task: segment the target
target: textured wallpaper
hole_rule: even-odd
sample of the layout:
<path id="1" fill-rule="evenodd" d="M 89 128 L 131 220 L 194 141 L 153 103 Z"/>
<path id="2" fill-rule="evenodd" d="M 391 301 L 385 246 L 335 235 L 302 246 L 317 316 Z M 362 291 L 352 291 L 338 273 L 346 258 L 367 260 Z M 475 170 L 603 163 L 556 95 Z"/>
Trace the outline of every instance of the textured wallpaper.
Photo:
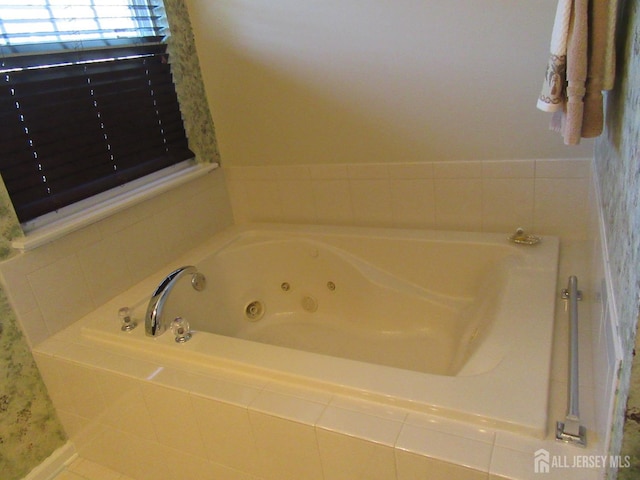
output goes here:
<path id="1" fill-rule="evenodd" d="M 213 123 L 205 93 L 191 25 L 184 0 L 164 0 L 165 8 L 171 33 L 168 48 L 176 90 L 190 147 L 195 154 L 198 161 L 202 163 L 220 162 Z"/>
<path id="2" fill-rule="evenodd" d="M 66 442 L 66 436 L 58 420 L 36 366 L 28 345 L 19 327 L 14 313 L 9 305 L 4 292 L 0 288 L 0 476 L 2 480 L 19 480 Z M 205 95 L 187 11 L 183 0 L 164 0 L 172 34 L 169 40 L 170 60 L 190 147 L 200 162 L 219 162 L 219 158 L 212 121 Z M 0 180 L 0 260 L 5 259 L 14 253 L 10 246 L 10 240 L 22 234 L 4 186 Z"/>
<path id="3" fill-rule="evenodd" d="M 614 290 L 617 295 L 619 319 L 624 355 L 612 442 L 613 453 L 622 444 L 622 454 L 632 455 L 632 469 L 620 469 L 618 479 L 640 479 L 640 356 L 633 356 L 640 303 L 640 144 L 640 79 L 640 0 L 628 0 L 620 3 L 621 9 L 618 56 L 619 65 L 615 89 L 607 95 L 607 113 L 605 134 L 596 141 L 596 165 L 601 191 Z"/>
<path id="4" fill-rule="evenodd" d="M 4 292 L 0 287 L 0 471 L 3 479 L 11 480 L 21 478 L 63 444 L 66 438 L 43 384 L 28 345 L 18 326 L 15 315 L 8 303 Z M 0 259 L 7 259 L 13 252 L 10 246 L 10 240 L 22 234 L 5 189 L 2 183 L 0 190 Z"/>
<path id="5" fill-rule="evenodd" d="M 65 443 L 66 437 L 52 406 L 26 341 L 17 325 L 15 317 L 2 290 L 0 290 L 0 471 L 3 479 L 10 480 L 21 478 L 46 458 L 57 448 Z"/>

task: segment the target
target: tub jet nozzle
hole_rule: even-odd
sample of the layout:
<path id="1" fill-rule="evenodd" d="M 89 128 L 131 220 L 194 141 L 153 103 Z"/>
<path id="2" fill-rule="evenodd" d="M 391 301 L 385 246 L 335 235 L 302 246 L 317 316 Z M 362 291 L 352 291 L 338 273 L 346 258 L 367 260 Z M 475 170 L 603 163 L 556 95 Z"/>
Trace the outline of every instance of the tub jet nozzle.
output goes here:
<path id="1" fill-rule="evenodd" d="M 245 308 L 245 315 L 249 321 L 258 321 L 264 316 L 265 310 L 263 303 L 258 300 L 256 300 L 249 303 Z"/>

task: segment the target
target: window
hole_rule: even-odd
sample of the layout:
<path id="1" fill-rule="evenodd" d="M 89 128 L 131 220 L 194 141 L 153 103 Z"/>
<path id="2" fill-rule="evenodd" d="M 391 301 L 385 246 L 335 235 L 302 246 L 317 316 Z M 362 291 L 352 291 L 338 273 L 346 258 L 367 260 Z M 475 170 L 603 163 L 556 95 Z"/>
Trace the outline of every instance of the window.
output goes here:
<path id="1" fill-rule="evenodd" d="M 0 0 L 0 171 L 19 219 L 22 223 L 194 157 L 188 146 L 166 52 L 164 15 L 161 0 Z"/>

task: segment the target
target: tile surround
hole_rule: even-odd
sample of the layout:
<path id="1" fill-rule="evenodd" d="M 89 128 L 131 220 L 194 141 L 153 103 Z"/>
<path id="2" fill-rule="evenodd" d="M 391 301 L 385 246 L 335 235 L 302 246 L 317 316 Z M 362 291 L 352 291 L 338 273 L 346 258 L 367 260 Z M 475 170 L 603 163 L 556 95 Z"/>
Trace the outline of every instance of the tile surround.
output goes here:
<path id="1" fill-rule="evenodd" d="M 231 224 L 231 213 L 226 194 L 223 173 L 214 171 L 208 175 L 133 207 L 120 215 L 108 218 L 40 248 L 17 255 L 0 264 L 0 274 L 5 289 L 28 341 L 32 347 L 69 325 L 122 291 L 154 272 L 160 265 L 193 247 L 219 230 Z"/>
<path id="2" fill-rule="evenodd" d="M 400 411 L 382 411 L 374 405 L 365 405 L 284 384 L 251 378 L 238 382 L 236 377 L 219 376 L 212 384 L 205 376 L 166 369 L 157 374 L 157 364 L 136 360 L 133 370 L 131 361 L 75 346 L 71 348 L 75 364 L 95 359 L 106 369 L 95 376 L 79 367 L 71 376 L 82 376 L 73 386 L 93 385 L 92 391 L 104 394 L 86 403 L 79 401 L 83 394 L 70 388 L 46 361 L 41 366 L 66 430 L 81 448 L 81 455 L 135 478 L 145 479 L 141 465 L 133 467 L 128 463 L 147 449 L 157 449 L 169 458 L 182 457 L 183 452 L 175 450 L 176 440 L 186 450 L 184 470 L 198 472 L 199 478 L 216 478 L 211 472 L 220 472 L 221 478 L 312 478 L 319 471 L 327 478 L 340 478 L 344 469 L 363 478 L 376 478 L 369 470 L 359 471 L 355 463 L 348 464 L 349 458 L 376 458 L 375 471 L 382 478 L 410 479 L 429 471 L 436 478 L 504 478 L 518 468 L 507 465 L 512 451 L 522 458 L 520 473 L 530 473 L 531 452 L 534 445 L 526 442 L 501 444 L 494 432 L 484 433 L 453 425 L 444 425 Z M 62 255 L 91 258 L 85 251 L 103 240 L 105 231 L 120 234 L 139 222 L 134 214 L 128 221 L 118 221 L 116 227 L 101 225 L 84 239 L 79 237 L 69 246 L 60 247 L 53 257 L 35 255 L 19 267 L 43 273 Z M 435 179 L 433 166 L 402 165 L 399 169 L 374 169 L 370 180 L 363 169 L 320 169 L 329 182 L 344 171 L 358 177 L 355 181 L 409 182 Z M 157 424 L 158 418 L 166 418 L 173 413 L 167 405 L 159 406 L 158 398 L 174 397 L 173 405 L 187 405 L 194 410 L 183 417 L 193 428 L 176 430 L 172 422 Z M 487 168 L 492 174 L 491 183 L 505 180 L 506 170 L 529 176 L 532 162 L 509 164 L 492 162 Z M 569 181 L 575 180 L 575 170 L 544 161 L 545 179 L 561 174 Z M 69 352 L 69 345 L 46 342 L 46 350 L 37 352 L 40 363 L 42 354 L 58 361 L 62 351 Z M 124 455 L 115 448 L 103 452 L 99 447 L 105 440 L 119 446 L 125 442 L 139 442 L 139 446 Z M 461 168 L 438 170 L 443 180 L 468 181 L 474 178 L 448 178 L 454 175 L 467 175 Z M 159 478 L 172 478 L 167 472 L 176 472 L 176 465 L 161 469 L 142 462 Z M 285 169 L 286 181 L 293 182 L 296 175 L 306 176 L 307 168 Z M 277 171 L 261 168 L 259 175 L 278 178 Z M 277 459 L 286 454 L 297 456 L 294 465 Z M 590 174 L 582 162 L 577 162 L 583 176 Z M 418 172 L 431 178 L 405 179 Z M 275 446 L 272 435 L 280 436 L 284 442 Z M 109 404 L 118 405 L 121 411 L 109 411 Z M 515 179 L 536 181 L 536 176 Z M 234 428 L 234 435 L 220 435 Z M 350 185 L 351 179 L 337 179 Z M 340 422 L 339 418 L 350 418 L 350 422 Z M 426 448 L 425 444 L 443 448 Z M 590 215 L 587 205 L 584 216 Z M 121 455 L 117 461 L 111 457 Z"/>
<path id="3" fill-rule="evenodd" d="M 546 441 L 453 421 L 439 417 L 292 384 L 270 377 L 260 377 L 202 364 L 182 365 L 179 360 L 169 366 L 164 361 L 131 351 L 119 353 L 85 346 L 72 330 L 66 330 L 35 348 L 36 358 L 66 429 L 77 446 L 81 457 L 138 480 L 186 478 L 187 472 L 192 478 L 237 480 L 310 479 L 414 480 L 418 478 L 491 480 L 537 478 L 533 471 L 533 453 L 539 448 L 547 448 L 556 455 L 591 455 L 600 453 L 601 444 L 593 441 L 586 451 Z M 550 423 L 563 416 L 566 382 L 561 371 L 566 358 L 555 358 L 551 416 Z M 591 398 L 593 377 L 587 375 L 582 382 L 586 389 L 581 402 L 584 419 L 591 432 L 595 431 L 596 415 Z M 569 471 L 557 470 L 545 478 L 592 480 L 600 478 L 597 470 L 582 469 Z M 579 275 L 586 270 L 583 253 L 561 259 L 560 271 L 563 276 L 577 268 Z M 566 317 L 558 308 L 556 341 L 566 341 Z M 587 362 L 582 366 L 587 373 L 592 366 Z M 154 460 L 142 457 L 152 451 Z M 131 443 L 136 445 L 131 448 L 120 447 Z M 184 425 L 176 427 L 176 421 L 183 421 Z M 89 387 L 93 396 L 83 391 Z"/>
<path id="4" fill-rule="evenodd" d="M 225 167 L 236 223 L 263 221 L 387 226 L 409 228 L 429 228 L 497 232 L 508 232 L 520 226 L 545 234 L 553 234 L 572 239 L 586 239 L 589 214 L 584 203 L 590 188 L 590 159 L 543 160 L 436 162 L 376 164 L 367 165 L 357 164 L 255 167 Z"/>
<path id="5" fill-rule="evenodd" d="M 320 455 L 323 460 L 323 472 L 325 480 L 350 480 L 354 479 L 385 480 L 396 477 L 396 472 L 393 447 L 378 443 L 357 439 L 326 430 L 318 429 L 317 434 Z"/>
<path id="6" fill-rule="evenodd" d="M 288 383 L 282 380 L 203 365 L 189 365 L 177 359 L 169 366 L 162 360 L 149 359 L 144 352 L 125 351 L 117 353 L 100 348 L 87 348 L 75 331 L 67 329 L 35 349 L 35 356 L 63 422 L 82 458 L 138 480 L 184 478 L 185 472 L 202 479 L 257 480 L 293 479 L 346 480 L 439 478 L 474 479 L 537 478 L 533 472 L 533 452 L 542 447 L 562 455 L 597 454 L 597 442 L 582 450 L 486 427 L 472 425 L 360 398 L 354 398 Z M 556 471 L 545 478 L 598 479 L 596 470 L 580 470 L 575 472 Z M 562 396 L 563 384 L 554 381 L 556 395 Z M 592 414 L 586 414 L 588 424 L 593 425 Z"/>

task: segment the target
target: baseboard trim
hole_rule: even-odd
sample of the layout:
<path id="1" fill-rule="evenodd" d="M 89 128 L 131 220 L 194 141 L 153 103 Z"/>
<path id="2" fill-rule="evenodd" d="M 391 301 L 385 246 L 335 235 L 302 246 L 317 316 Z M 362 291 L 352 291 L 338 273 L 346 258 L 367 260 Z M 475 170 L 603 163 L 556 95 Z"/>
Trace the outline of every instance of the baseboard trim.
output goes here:
<path id="1" fill-rule="evenodd" d="M 54 451 L 51 455 L 24 477 L 23 480 L 51 480 L 65 468 L 69 464 L 78 457 L 74 444 L 70 441 L 67 441 L 67 443 Z"/>

